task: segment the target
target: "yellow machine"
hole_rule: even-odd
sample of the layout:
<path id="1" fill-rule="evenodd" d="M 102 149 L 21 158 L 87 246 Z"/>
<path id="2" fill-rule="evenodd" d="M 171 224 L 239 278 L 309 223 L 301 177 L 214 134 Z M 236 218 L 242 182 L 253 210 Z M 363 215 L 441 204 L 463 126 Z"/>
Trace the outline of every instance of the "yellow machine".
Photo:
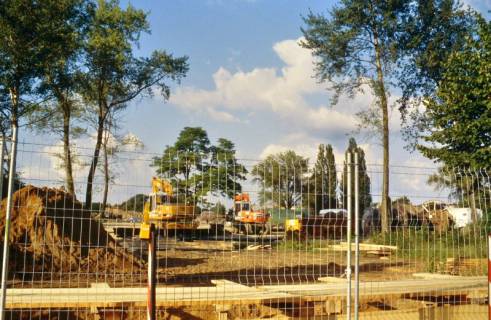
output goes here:
<path id="1" fill-rule="evenodd" d="M 166 180 L 154 177 L 152 179 L 152 193 L 149 194 L 149 197 L 144 206 L 143 219 L 140 230 L 140 239 L 149 239 L 150 235 L 150 227 L 152 223 L 158 229 L 163 230 L 165 234 L 169 234 L 169 231 L 176 230 L 195 230 L 197 226 L 194 220 L 197 207 L 178 203 L 173 191 L 172 185 Z"/>

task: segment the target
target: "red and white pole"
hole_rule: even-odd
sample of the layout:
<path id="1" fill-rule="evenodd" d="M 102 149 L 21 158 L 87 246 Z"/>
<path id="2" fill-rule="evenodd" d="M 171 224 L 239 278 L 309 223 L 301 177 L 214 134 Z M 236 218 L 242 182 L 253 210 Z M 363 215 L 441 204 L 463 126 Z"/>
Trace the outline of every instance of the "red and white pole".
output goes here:
<path id="1" fill-rule="evenodd" d="M 147 320 L 156 320 L 156 257 L 156 232 L 154 224 L 150 224 L 150 237 L 148 240 L 148 271 L 147 296 Z"/>

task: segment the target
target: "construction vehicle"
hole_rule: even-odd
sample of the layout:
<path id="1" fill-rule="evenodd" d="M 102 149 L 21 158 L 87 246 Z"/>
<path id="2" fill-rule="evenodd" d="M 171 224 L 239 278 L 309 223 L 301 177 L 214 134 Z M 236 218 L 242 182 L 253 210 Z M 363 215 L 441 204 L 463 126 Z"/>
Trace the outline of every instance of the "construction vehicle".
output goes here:
<path id="1" fill-rule="evenodd" d="M 150 236 L 151 224 L 153 224 L 155 228 L 166 236 L 178 235 L 183 237 L 185 232 L 192 232 L 197 226 L 194 220 L 197 211 L 195 206 L 179 203 L 174 194 L 172 185 L 166 180 L 155 177 L 152 177 L 152 191 L 149 196 L 144 205 L 143 216 L 143 221 L 140 230 L 140 239 L 149 239 Z"/>
<path id="2" fill-rule="evenodd" d="M 286 219 L 284 223 L 286 237 L 289 239 L 319 239 L 331 238 L 335 239 L 341 237 L 345 231 L 347 224 L 347 210 L 343 209 L 337 209 L 334 208 L 330 209 L 323 209 L 319 211 L 317 215 L 313 215 L 299 216 L 295 218 Z"/>
<path id="3" fill-rule="evenodd" d="M 231 212 L 231 216 L 232 223 L 234 227 L 234 233 L 238 233 L 243 232 L 246 234 L 265 234 L 269 233 L 271 229 L 269 222 L 269 214 L 262 211 L 257 211 L 252 208 L 249 194 L 245 193 L 240 193 L 242 194 L 237 194 L 234 198 L 234 207 Z"/>

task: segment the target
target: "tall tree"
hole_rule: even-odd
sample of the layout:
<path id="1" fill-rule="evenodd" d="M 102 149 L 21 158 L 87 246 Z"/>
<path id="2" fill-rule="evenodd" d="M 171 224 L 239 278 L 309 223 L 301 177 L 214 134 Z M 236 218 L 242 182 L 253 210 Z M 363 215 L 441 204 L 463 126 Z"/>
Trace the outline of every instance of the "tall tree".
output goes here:
<path id="1" fill-rule="evenodd" d="M 317 77 L 322 81 L 327 81 L 332 84 L 335 94 L 334 103 L 340 94 L 346 93 L 351 96 L 368 85 L 375 97 L 376 111 L 363 114 L 369 114 L 376 117 L 371 123 L 380 124 L 383 149 L 383 169 L 382 212 L 382 230 L 386 233 L 389 229 L 388 221 L 389 207 L 388 196 L 389 190 L 389 104 L 390 82 L 395 75 L 395 69 L 400 53 L 398 49 L 400 37 L 400 28 L 404 23 L 404 19 L 409 11 L 409 1 L 399 0 L 392 1 L 382 0 L 344 0 L 332 9 L 329 17 L 318 14 L 310 13 L 304 20 L 306 28 L 302 30 L 305 40 L 301 42 L 302 46 L 312 50 L 313 54 L 317 58 L 316 63 Z"/>
<path id="2" fill-rule="evenodd" d="M 411 149 L 416 146 L 421 131 L 431 130 L 431 126 L 427 121 L 425 112 L 420 106 L 424 101 L 435 97 L 436 91 L 446 69 L 445 63 L 453 52 L 459 52 L 464 48 L 467 38 L 477 36 L 477 22 L 479 15 L 471 9 L 464 9 L 461 3 L 457 0 L 421 0 L 413 3 L 414 8 L 404 23 L 405 35 L 401 39 L 400 46 L 404 54 L 406 63 L 401 64 L 400 74 L 397 81 L 402 89 L 400 109 L 402 113 L 404 122 L 403 133 Z"/>
<path id="3" fill-rule="evenodd" d="M 436 92 L 436 96 L 425 103 L 427 118 L 432 131 L 428 133 L 423 132 L 419 137 L 421 141 L 417 147 L 425 156 L 451 167 L 491 169 L 491 30 L 491 23 L 481 20 L 478 37 L 468 37 L 464 46 L 457 52 L 453 53 L 445 64 L 446 69 Z"/>
<path id="4" fill-rule="evenodd" d="M 218 139 L 217 145 L 212 145 L 205 130 L 200 127 L 185 127 L 180 133 L 174 145 L 166 147 L 161 157 L 155 157 L 152 164 L 156 169 L 156 173 L 170 180 L 176 191 L 179 201 L 183 202 L 206 205 L 206 197 L 212 195 L 232 198 L 236 193 L 241 192 L 242 188 L 240 182 L 245 179 L 246 169 L 236 158 L 235 145 L 230 141 L 223 138 Z"/>
<path id="5" fill-rule="evenodd" d="M 359 178 L 358 184 L 359 188 L 359 211 L 362 215 L 366 208 L 369 208 L 372 202 L 371 191 L 371 182 L 367 170 L 364 151 L 361 147 L 358 146 L 354 138 L 350 138 L 348 147 L 345 154 L 352 153 L 352 161 L 351 170 L 352 174 L 351 183 L 351 206 L 354 211 L 355 205 L 355 173 L 354 154 L 358 152 Z M 340 188 L 342 197 L 342 201 L 344 208 L 348 208 L 348 185 L 347 174 L 348 164 L 345 162 L 343 170 Z"/>
<path id="6" fill-rule="evenodd" d="M 170 94 L 170 89 L 166 80 L 179 80 L 184 77 L 188 69 L 187 57 L 175 58 L 164 51 L 155 51 L 147 58 L 138 58 L 134 56 L 133 45 L 138 44 L 140 33 L 149 31 L 146 13 L 129 6 L 124 11 L 119 5 L 119 0 L 99 0 L 95 9 L 93 21 L 88 31 L 85 49 L 85 68 L 81 76 L 82 90 L 82 95 L 86 103 L 94 105 L 97 111 L 97 137 L 92 160 L 87 179 L 86 197 L 85 202 L 86 207 L 90 207 L 92 200 L 92 193 L 94 176 L 99 160 L 106 121 L 111 111 L 124 109 L 128 103 L 137 97 L 146 94 L 152 95 L 154 89 L 159 88 L 163 97 L 168 98 Z"/>
<path id="7" fill-rule="evenodd" d="M 42 132 L 56 133 L 61 135 L 63 146 L 63 152 L 61 158 L 65 174 L 65 182 L 67 191 L 75 196 L 75 191 L 72 165 L 71 136 L 76 136 L 83 131 L 80 127 L 72 127 L 73 118 L 80 116 L 82 108 L 77 98 L 77 75 L 80 71 L 80 61 L 85 33 L 91 18 L 90 14 L 92 3 L 84 0 L 73 0 L 70 4 L 70 11 L 66 12 L 66 19 L 60 21 L 58 26 L 60 41 L 50 44 L 57 53 L 56 59 L 47 63 L 43 71 L 39 92 L 48 102 L 43 105 L 41 121 L 36 122 L 36 128 Z"/>
<path id="8" fill-rule="evenodd" d="M 455 198 L 460 200 L 471 207 L 473 221 L 477 220 L 477 198 L 484 198 L 482 191 L 489 182 L 488 173 L 491 167 L 491 23 L 479 18 L 479 27 L 477 37 L 467 37 L 465 43 L 461 49 L 451 54 L 448 60 L 444 65 L 446 70 L 443 74 L 434 98 L 426 100 L 426 118 L 432 130 L 428 132 L 420 133 L 417 148 L 427 157 L 443 164 L 438 174 L 431 177 L 430 182 L 439 187 L 447 187 L 451 189 Z"/>
<path id="9" fill-rule="evenodd" d="M 70 20 L 75 16 L 80 1 L 74 0 L 49 0 L 43 1 L 21 0 L 4 0 L 0 6 L 0 32 L 2 39 L 0 43 L 0 99 L 2 108 L 0 114 L 3 133 L 9 128 L 18 127 L 21 119 L 36 111 L 40 101 L 37 92 L 39 85 L 39 80 L 46 66 L 53 64 L 58 57 L 57 49 L 65 45 L 69 37 L 65 33 Z"/>
<path id="10" fill-rule="evenodd" d="M 203 174 L 208 168 L 207 164 L 210 151 L 210 141 L 206 132 L 202 127 L 185 127 L 180 133 L 175 143 L 171 146 L 166 147 L 161 157 L 154 157 L 152 165 L 156 169 L 156 173 L 170 180 L 175 189 L 175 192 L 181 202 L 193 203 L 197 201 L 196 195 L 203 189 L 204 181 Z"/>
<path id="11" fill-rule="evenodd" d="M 211 146 L 211 156 L 209 168 L 204 178 L 205 182 L 205 185 L 208 185 L 207 190 L 212 193 L 230 198 L 233 198 L 235 194 L 242 192 L 242 187 L 240 182 L 246 178 L 247 170 L 244 165 L 243 165 L 237 161 L 235 147 L 234 143 L 229 140 L 222 138 L 220 138 L 215 146 Z"/>
<path id="12" fill-rule="evenodd" d="M 310 187 L 309 194 L 313 195 L 310 207 L 313 208 L 315 213 L 318 213 L 320 209 L 337 208 L 337 175 L 335 159 L 332 147 L 330 144 L 326 145 L 320 144 L 318 149 L 317 158 L 310 180 Z"/>
<path id="13" fill-rule="evenodd" d="M 272 202 L 273 204 L 283 208 L 290 209 L 297 205 L 301 204 L 305 201 L 304 196 L 308 188 L 308 177 L 305 176 L 308 172 L 308 159 L 298 155 L 292 150 L 284 152 L 270 155 L 254 166 L 251 172 L 257 182 L 261 184 L 261 190 L 259 196 L 262 203 Z"/>

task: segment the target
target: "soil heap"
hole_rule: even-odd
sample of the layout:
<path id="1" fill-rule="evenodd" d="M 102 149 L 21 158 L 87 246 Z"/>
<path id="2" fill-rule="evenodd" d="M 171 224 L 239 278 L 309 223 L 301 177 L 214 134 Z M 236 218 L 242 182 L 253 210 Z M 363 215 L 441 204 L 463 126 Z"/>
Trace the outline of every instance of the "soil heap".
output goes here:
<path id="1" fill-rule="evenodd" d="M 104 275 L 134 273 L 142 267 L 141 261 L 135 258 L 118 245 L 108 234 L 100 223 L 92 217 L 89 211 L 83 209 L 82 204 L 74 199 L 72 195 L 61 189 L 40 188 L 29 185 L 14 193 L 9 240 L 10 245 L 9 270 L 16 278 L 20 276 L 24 279 L 29 278 L 52 277 L 56 274 L 86 274 L 88 278 L 93 274 Z M 6 198 L 0 203 L 0 234 L 4 235 L 5 225 Z"/>

